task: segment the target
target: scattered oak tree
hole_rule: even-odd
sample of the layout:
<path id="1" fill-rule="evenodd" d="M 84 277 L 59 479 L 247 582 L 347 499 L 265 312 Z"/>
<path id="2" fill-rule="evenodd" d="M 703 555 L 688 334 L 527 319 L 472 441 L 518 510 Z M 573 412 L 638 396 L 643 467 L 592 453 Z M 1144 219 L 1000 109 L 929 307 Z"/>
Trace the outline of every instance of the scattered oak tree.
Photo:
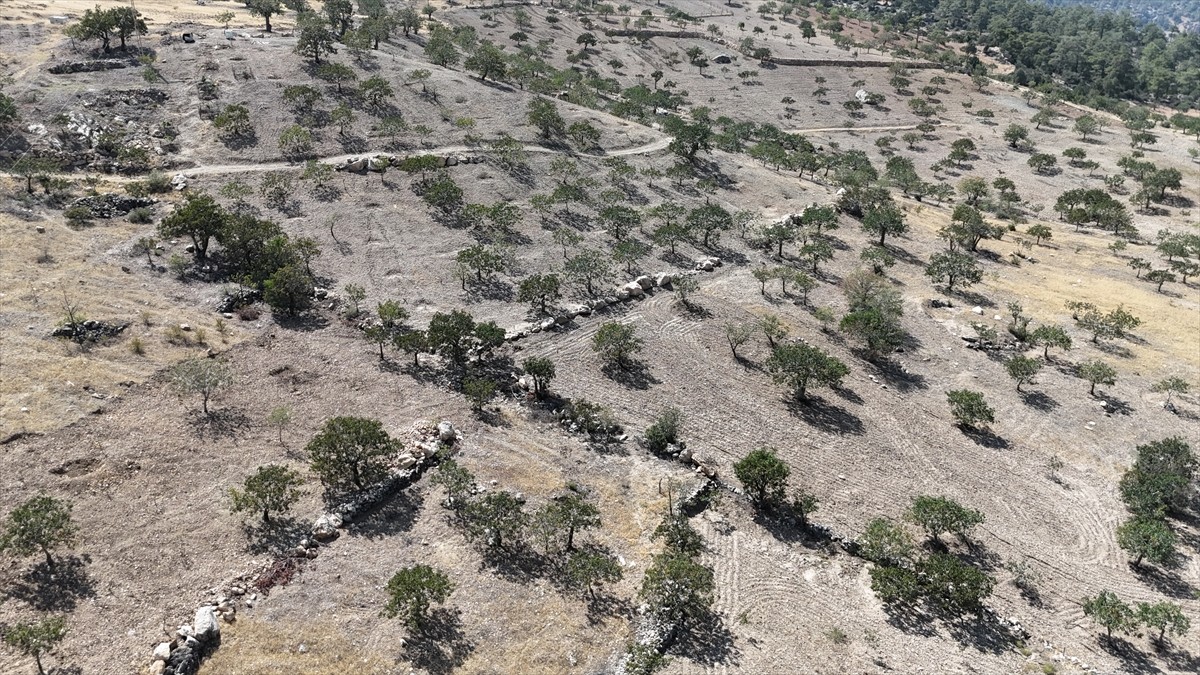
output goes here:
<path id="1" fill-rule="evenodd" d="M 311 468 L 327 487 L 335 490 L 362 489 L 384 477 L 387 472 L 387 460 L 395 451 L 396 445 L 378 420 L 357 417 L 343 416 L 327 420 L 318 434 L 307 444 L 306 449 Z"/>
<path id="2" fill-rule="evenodd" d="M 387 584 L 388 601 L 382 612 L 383 616 L 390 618 L 399 617 L 411 629 L 420 630 L 428 618 L 430 604 L 443 604 L 454 589 L 454 585 L 444 573 L 427 565 L 422 564 L 404 568 L 394 574 Z"/>
<path id="3" fill-rule="evenodd" d="M 614 321 L 604 323 L 593 337 L 592 348 L 606 363 L 627 370 L 631 364 L 630 357 L 640 352 L 643 347 L 643 341 L 636 336 L 635 329 L 629 325 Z"/>
<path id="4" fill-rule="evenodd" d="M 55 648 L 66 635 L 65 619 L 61 617 L 47 617 L 36 621 L 20 622 L 6 628 L 3 634 L 3 642 L 20 653 L 34 658 L 39 675 L 46 675 L 42 662 L 42 656 Z"/>
<path id="5" fill-rule="evenodd" d="M 270 512 L 285 512 L 299 499 L 302 493 L 299 488 L 303 483 L 303 479 L 297 471 L 281 465 L 260 466 L 255 473 L 245 479 L 242 489 L 230 488 L 230 494 L 233 512 L 261 513 L 263 522 L 270 522 Z"/>
<path id="6" fill-rule="evenodd" d="M 197 395 L 201 397 L 203 413 L 209 415 L 208 403 L 211 399 L 233 383 L 233 375 L 225 364 L 214 359 L 204 358 L 192 358 L 170 368 L 168 375 L 173 388 L 181 395 Z"/>
<path id="7" fill-rule="evenodd" d="M 778 458 L 774 449 L 765 447 L 751 452 L 733 466 L 734 473 L 754 502 L 760 507 L 769 507 L 783 502 L 790 469 L 784 461 Z"/>
<path id="8" fill-rule="evenodd" d="M 48 567 L 54 570 L 55 562 L 50 550 L 59 546 L 70 546 L 77 540 L 78 528 L 71 520 L 72 503 L 45 495 L 39 495 L 24 502 L 10 512 L 0 533 L 0 551 L 10 551 L 20 556 L 27 556 L 40 551 L 45 556 Z"/>
<path id="9" fill-rule="evenodd" d="M 777 383 L 789 386 L 795 399 L 801 401 L 805 400 L 807 390 L 810 384 L 829 386 L 838 386 L 843 378 L 850 373 L 849 369 L 843 362 L 819 349 L 802 343 L 776 346 L 766 363 L 767 368 Z"/>

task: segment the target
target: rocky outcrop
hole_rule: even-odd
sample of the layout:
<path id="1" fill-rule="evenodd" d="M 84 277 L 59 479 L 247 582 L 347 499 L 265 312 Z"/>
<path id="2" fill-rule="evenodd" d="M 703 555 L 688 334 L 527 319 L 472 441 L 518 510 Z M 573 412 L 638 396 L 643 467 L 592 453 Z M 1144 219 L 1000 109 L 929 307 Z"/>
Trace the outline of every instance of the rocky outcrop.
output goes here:
<path id="1" fill-rule="evenodd" d="M 57 328 L 51 333 L 51 337 L 69 339 L 80 344 L 87 342 L 95 343 L 118 335 L 129 326 L 128 322 L 115 324 L 94 320 L 88 320 L 70 324 L 66 324 Z"/>
<path id="2" fill-rule="evenodd" d="M 103 92 L 85 106 L 90 107 L 94 106 L 106 110 L 121 106 L 142 109 L 155 107 L 167 101 L 169 96 L 165 90 L 146 88 L 115 90 Z"/>
<path id="3" fill-rule="evenodd" d="M 62 63 L 52 66 L 48 69 L 51 74 L 66 74 L 84 72 L 90 72 L 126 68 L 133 64 L 123 59 L 102 59 L 100 60 L 77 61 Z"/>
<path id="4" fill-rule="evenodd" d="M 71 208 L 80 207 L 87 208 L 94 218 L 109 219 L 115 217 L 122 216 L 137 208 L 152 206 L 157 203 L 157 199 L 145 197 L 135 197 L 113 193 L 84 197 L 76 200 L 71 204 Z"/>

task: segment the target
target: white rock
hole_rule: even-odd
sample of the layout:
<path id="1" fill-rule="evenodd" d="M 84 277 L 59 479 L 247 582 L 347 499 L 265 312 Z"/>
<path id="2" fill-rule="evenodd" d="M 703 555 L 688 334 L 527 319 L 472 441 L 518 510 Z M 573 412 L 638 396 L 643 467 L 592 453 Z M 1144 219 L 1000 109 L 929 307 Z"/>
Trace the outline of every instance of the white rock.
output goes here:
<path id="1" fill-rule="evenodd" d="M 188 324 L 187 323 L 183 323 L 179 325 L 179 327 L 182 331 L 191 331 L 192 327 Z"/>
<path id="2" fill-rule="evenodd" d="M 644 292 L 644 290 L 640 283 L 634 281 L 626 284 L 622 287 L 622 291 L 628 292 L 631 297 L 641 296 Z"/>
<path id="3" fill-rule="evenodd" d="M 197 609 L 193 623 L 193 628 L 196 638 L 203 641 L 220 636 L 220 630 L 219 623 L 213 608 L 210 606 L 205 606 Z"/>
<path id="4" fill-rule="evenodd" d="M 999 321 L 1002 320 L 1002 316 L 998 314 L 997 314 L 993 317 L 995 321 Z"/>
<path id="5" fill-rule="evenodd" d="M 170 655 L 170 643 L 162 642 L 156 646 L 153 652 L 153 658 L 158 661 L 165 661 L 169 659 Z"/>
<path id="6" fill-rule="evenodd" d="M 971 312 L 977 315 L 982 315 L 983 311 L 982 307 L 978 306 L 972 308 Z"/>
<path id="7" fill-rule="evenodd" d="M 668 273 L 658 273 L 655 277 L 655 285 L 662 288 L 669 288 L 673 281 L 673 276 Z"/>
<path id="8" fill-rule="evenodd" d="M 166 667 L 166 663 L 162 661 L 154 661 L 149 667 L 147 671 L 150 675 L 162 675 L 164 672 Z"/>
<path id="9" fill-rule="evenodd" d="M 650 290 L 655 285 L 653 280 L 648 276 L 638 276 L 633 282 L 636 283 L 644 290 Z"/>
<path id="10" fill-rule="evenodd" d="M 338 528 L 342 526 L 343 520 L 341 516 L 336 514 L 323 514 L 314 523 L 312 530 L 313 537 L 320 541 L 329 541 L 336 538 L 339 535 Z"/>
<path id="11" fill-rule="evenodd" d="M 453 425 L 447 421 L 442 421 L 437 424 L 438 440 L 444 443 L 453 443 L 457 438 L 457 433 Z"/>

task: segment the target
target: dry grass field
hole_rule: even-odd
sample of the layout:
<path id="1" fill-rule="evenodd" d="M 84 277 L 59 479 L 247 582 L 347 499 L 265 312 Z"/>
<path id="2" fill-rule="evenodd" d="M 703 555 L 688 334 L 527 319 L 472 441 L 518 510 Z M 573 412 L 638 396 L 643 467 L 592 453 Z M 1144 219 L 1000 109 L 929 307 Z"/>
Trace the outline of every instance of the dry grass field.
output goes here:
<path id="1" fill-rule="evenodd" d="M 303 446 L 333 415 L 371 416 L 395 432 L 418 420 L 451 420 L 462 434 L 457 457 L 486 490 L 519 491 L 537 508 L 572 483 L 587 487 L 604 523 L 583 538 L 620 556 L 623 577 L 598 604 L 566 589 L 541 567 L 497 560 L 463 537 L 427 476 L 324 544 L 291 583 L 242 604 L 201 674 L 614 672 L 640 618 L 638 586 L 660 544 L 651 535 L 670 505 L 664 486 L 695 485 L 695 471 L 644 452 L 634 440 L 665 408 L 681 409 L 688 448 L 734 487 L 732 464 L 758 446 L 775 447 L 799 484 L 821 498 L 814 521 L 851 538 L 876 516 L 900 517 L 914 494 L 943 494 L 985 514 L 971 544 L 949 549 L 996 577 L 988 608 L 1022 623 L 1030 638 L 1014 642 L 987 620 L 905 624 L 870 589 L 869 562 L 756 513 L 742 495 L 727 491 L 692 521 L 708 547 L 701 559 L 715 571 L 714 622 L 671 648 L 665 673 L 1184 673 L 1200 671 L 1200 628 L 1156 649 L 1145 632 L 1108 641 L 1082 610 L 1080 598 L 1110 589 L 1129 602 L 1169 599 L 1200 623 L 1200 525 L 1177 520 L 1180 556 L 1174 569 L 1137 573 L 1117 544 L 1115 528 L 1128 517 L 1116 488 L 1138 445 L 1174 435 L 1200 445 L 1200 399 L 1181 395 L 1173 415 L 1150 386 L 1169 375 L 1200 385 L 1200 279 L 1155 289 L 1126 265 L 1135 255 L 1162 264 L 1151 243 L 1110 251 L 1111 234 L 1058 221 L 1052 204 L 1067 189 L 1100 187 L 1130 146 L 1118 123 L 1085 145 L 1070 130 L 1081 110 L 1060 104 L 1058 120 L 1031 133 L 1040 153 L 1082 146 L 1101 167 L 1036 176 L 1000 135 L 1010 123 L 1033 125 L 1022 92 L 997 81 L 981 92 L 965 75 L 918 69 L 912 90 L 942 75 L 940 125 L 913 150 L 893 144 L 925 180 L 1009 177 L 1026 205 L 1017 231 L 980 245 L 984 279 L 964 293 L 946 294 L 923 273 L 954 205 L 899 197 L 910 231 L 887 241 L 898 262 L 886 274 L 904 300 L 905 347 L 874 364 L 838 331 L 824 331 L 812 308 L 847 309 L 839 282 L 856 269 L 870 236 L 844 214 L 807 305 L 772 282 L 763 294 L 751 272 L 760 265 L 801 265 L 791 244 L 782 261 L 730 230 L 710 249 L 682 242 L 675 257 L 660 247 L 637 265 L 641 273 L 686 271 L 698 257 L 717 255 L 725 264 L 699 275 L 691 311 L 662 289 L 505 346 L 506 358 L 550 357 L 557 365 L 554 393 L 607 405 L 631 437 L 603 452 L 570 434 L 521 396 L 499 396 L 480 415 L 439 376 L 433 355 L 414 371 L 403 353 L 381 359 L 336 301 L 323 302 L 302 318 L 225 319 L 214 310 L 223 284 L 179 280 L 130 252 L 155 226 L 115 218 L 76 228 L 11 175 L 0 182 L 0 439 L 0 513 L 41 492 L 71 499 L 82 536 L 53 582 L 37 576 L 32 559 L 0 557 L 0 626 L 49 612 L 68 616 L 69 634 L 48 661 L 66 673 L 145 673 L 152 649 L 236 579 L 285 554 L 323 509 L 320 484 L 310 475 L 302 498 L 271 538 L 231 511 L 227 493 L 258 466 L 280 462 L 307 473 Z M 560 269 L 564 254 L 551 235 L 561 216 L 540 217 L 528 199 L 553 187 L 550 164 L 565 154 L 603 182 L 605 154 L 664 171 L 674 163 L 664 130 L 559 100 L 566 123 L 588 120 L 600 130 L 603 152 L 582 153 L 543 142 L 524 116 L 533 93 L 426 62 L 422 34 L 383 42 L 363 78 L 378 73 L 395 87 L 393 106 L 411 126 L 393 145 L 364 106 L 344 134 L 329 124 L 316 128 L 313 154 L 325 160 L 379 152 L 487 154 L 478 140 L 509 133 L 527 147 L 531 179 L 512 175 L 490 161 L 447 169 L 471 203 L 510 201 L 521 209 L 511 266 L 486 292 L 464 291 L 452 270 L 455 253 L 476 242 L 471 231 L 438 223 L 402 171 L 334 177 L 337 199 L 321 200 L 303 182 L 286 212 L 250 195 L 250 208 L 321 247 L 313 272 L 335 298 L 348 283 L 364 287 L 367 307 L 395 298 L 422 328 L 435 313 L 459 308 L 508 328 L 532 318 L 514 296 L 521 277 Z M 154 49 L 163 82 L 146 84 L 139 68 L 52 76 L 49 64 L 78 59 L 49 15 L 78 15 L 94 3 L 70 0 L 0 6 L 0 64 L 27 125 L 70 111 L 141 129 L 165 120 L 179 129 L 178 151 L 150 157 L 154 167 L 212 193 L 233 179 L 255 186 L 266 170 L 299 172 L 275 141 L 296 120 L 280 101 L 284 86 L 301 83 L 325 87 L 292 52 L 292 13 L 273 19 L 277 34 L 263 37 L 241 4 L 137 3 L 151 27 L 138 45 Z M 739 23 L 780 26 L 756 36 L 780 56 L 846 59 L 845 67 L 760 67 L 752 58 L 699 71 L 670 57 L 694 45 L 710 53 L 729 50 L 706 40 L 602 38 L 589 65 L 629 87 L 659 68 L 710 115 L 777 125 L 829 150 L 863 150 L 880 169 L 887 159 L 875 142 L 919 124 L 881 68 L 859 68 L 823 34 L 806 43 L 795 24 L 759 18 L 756 3 L 676 2 L 736 43 Z M 670 200 L 755 212 L 761 222 L 838 199 L 830 179 L 770 169 L 745 154 L 715 150 L 700 157 L 726 183 L 711 193 L 665 179 L 633 179 L 628 201 L 641 209 Z M 764 368 L 770 349 L 760 334 L 733 359 L 722 326 L 774 314 L 795 338 L 826 349 L 852 369 L 839 388 L 814 390 L 809 404 L 794 403 Z M 1061 324 L 1074 337 L 1019 394 L 997 353 L 967 348 L 976 321 L 1004 332 L 1011 300 L 1038 324 Z M 434 628 L 422 636 L 380 616 L 389 576 L 414 562 L 443 569 L 456 586 Z M 227 362 L 237 379 L 204 416 L 196 400 L 175 396 L 163 368 L 207 352 Z M 218 83 L 221 103 L 245 102 L 255 123 L 256 142 L 229 148 L 201 115 L 196 83 L 203 74 Z M 602 322 L 630 324 L 646 343 L 637 377 L 611 376 L 590 346 Z M 1087 300 L 1106 310 L 1122 304 L 1144 321 L 1128 339 L 1096 344 L 1072 324 L 1066 300 Z M 547 62 L 565 68 L 584 27 L 570 11 L 530 5 L 529 41 L 554 40 Z M 434 17 L 514 50 L 515 8 L 444 7 Z M 118 338 L 86 349 L 50 337 L 69 302 L 90 318 L 130 324 Z M 968 435 L 953 424 L 944 392 L 962 387 L 984 392 L 997 415 L 989 435 Z M 1181 170 L 1184 199 L 1197 199 L 1200 171 L 1177 130 L 1159 129 L 1146 158 Z M 1197 233 L 1195 207 L 1179 203 L 1133 219 L 1146 242 L 1163 228 Z M 1090 396 L 1074 365 L 1096 357 L 1114 364 L 1118 381 Z M 103 94 L 147 88 L 167 93 L 162 106 L 92 105 Z M 967 137 L 978 147 L 966 166 L 933 173 L 954 140 Z M 1038 573 L 1040 598 L 1023 597 L 1008 565 L 1021 561 Z M 853 120 L 841 104 L 861 87 L 887 97 Z M 613 240 L 594 222 L 579 227 L 585 246 L 608 251 Z M 34 672 L 32 661 L 0 651 L 0 675 Z M 226 45 L 214 16 L 235 10 L 239 39 Z M 266 417 L 281 405 L 294 413 L 281 441 Z M 425 68 L 439 100 L 423 97 L 409 73 Z M 1027 226 L 1050 225 L 1053 239 L 1025 248 Z M 119 192 L 131 178 L 103 175 L 93 188 Z M 164 241 L 156 266 L 185 251 L 181 241 Z M 152 210 L 157 223 L 180 197 L 168 192 Z M 186 30 L 202 36 L 194 45 L 162 39 Z M 87 172 L 75 172 L 73 192 L 82 196 Z M 191 345 L 171 343 L 186 322 Z M 748 86 L 737 73 L 749 67 L 760 71 Z M 587 296 L 573 287 L 563 303 Z M 809 94 L 828 87 L 828 103 Z"/>

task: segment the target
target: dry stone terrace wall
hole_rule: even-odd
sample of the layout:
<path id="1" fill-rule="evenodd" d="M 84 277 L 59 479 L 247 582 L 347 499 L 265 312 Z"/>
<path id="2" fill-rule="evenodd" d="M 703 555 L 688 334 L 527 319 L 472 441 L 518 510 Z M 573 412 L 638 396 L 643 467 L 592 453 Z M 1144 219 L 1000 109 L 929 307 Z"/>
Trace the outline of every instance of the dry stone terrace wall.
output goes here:
<path id="1" fill-rule="evenodd" d="M 250 607 L 274 585 L 285 583 L 309 560 L 317 558 L 320 545 L 338 538 L 341 529 L 383 502 L 396 492 L 413 485 L 434 462 L 440 451 L 452 456 L 457 448 L 458 432 L 450 422 L 417 421 L 401 433 L 393 434 L 402 445 L 391 461 L 391 471 L 386 479 L 350 497 L 316 519 L 309 535 L 298 540 L 290 553 L 256 570 L 239 576 L 210 591 L 211 598 L 198 607 L 191 623 L 179 625 L 172 640 L 155 645 L 148 673 L 152 675 L 195 675 L 202 661 L 220 646 L 221 622 L 234 622 L 239 606 Z"/>

